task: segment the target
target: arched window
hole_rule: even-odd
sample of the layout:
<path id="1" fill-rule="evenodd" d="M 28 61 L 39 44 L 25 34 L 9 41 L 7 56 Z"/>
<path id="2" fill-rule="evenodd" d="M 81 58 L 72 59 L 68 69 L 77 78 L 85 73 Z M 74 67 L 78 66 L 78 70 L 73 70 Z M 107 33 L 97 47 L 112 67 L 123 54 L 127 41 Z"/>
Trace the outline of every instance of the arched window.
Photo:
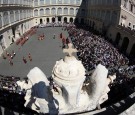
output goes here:
<path id="1" fill-rule="evenodd" d="M 56 4 L 56 0 L 51 0 L 52 4 Z"/>
<path id="2" fill-rule="evenodd" d="M 67 17 L 64 17 L 64 22 L 67 23 Z"/>
<path id="3" fill-rule="evenodd" d="M 121 49 L 125 54 L 128 47 L 129 41 L 128 37 L 125 37 L 122 43 Z"/>
<path id="4" fill-rule="evenodd" d="M 59 5 L 60 4 L 62 3 L 62 0 L 59 0 L 57 1 Z"/>
<path id="5" fill-rule="evenodd" d="M 64 14 L 67 15 L 68 13 L 68 8 L 64 8 Z"/>
<path id="6" fill-rule="evenodd" d="M 55 18 L 53 16 L 52 20 L 53 24 L 55 22 Z"/>
<path id="7" fill-rule="evenodd" d="M 74 0 L 70 0 L 70 4 L 74 4 L 75 3 Z"/>
<path id="8" fill-rule="evenodd" d="M 10 24 L 9 23 L 8 12 L 4 12 L 3 15 L 3 19 L 4 25 Z"/>
<path id="9" fill-rule="evenodd" d="M 8 4 L 8 0 L 3 0 L 3 4 Z"/>
<path id="10" fill-rule="evenodd" d="M 19 19 L 19 14 L 18 10 L 16 11 L 15 12 L 15 20 L 18 21 Z M 25 16 L 25 15 L 24 14 L 24 16 Z"/>
<path id="11" fill-rule="evenodd" d="M 28 18 L 31 17 L 31 12 L 32 11 L 28 10 Z"/>
<path id="12" fill-rule="evenodd" d="M 46 8 L 46 15 L 49 15 L 50 13 L 50 9 L 48 8 Z"/>
<path id="13" fill-rule="evenodd" d="M 23 4 L 23 2 L 24 1 L 20 0 L 20 4 Z"/>
<path id="14" fill-rule="evenodd" d="M 70 8 L 70 15 L 74 15 L 74 9 L 72 8 Z"/>
<path id="15" fill-rule="evenodd" d="M 24 19 L 24 10 L 22 10 L 22 19 Z"/>
<path id="16" fill-rule="evenodd" d="M 22 18 L 23 13 L 22 10 L 20 10 L 20 21 L 23 17 Z"/>
<path id="17" fill-rule="evenodd" d="M 44 15 L 44 9 L 40 9 L 40 16 Z"/>
<path id="18" fill-rule="evenodd" d="M 14 4 L 14 0 L 9 0 L 9 2 L 8 0 L 9 4 Z"/>
<path id="19" fill-rule="evenodd" d="M 58 8 L 58 15 L 62 14 L 62 8 Z"/>
<path id="20" fill-rule="evenodd" d="M 111 20 L 112 24 L 116 24 L 117 20 L 117 12 L 115 11 L 113 11 L 111 19 L 113 20 Z"/>
<path id="21" fill-rule="evenodd" d="M 46 19 L 47 23 L 51 22 L 50 21 L 49 18 Z"/>
<path id="22" fill-rule="evenodd" d="M 40 5 L 44 5 L 44 0 L 40 0 Z"/>
<path id="23" fill-rule="evenodd" d="M 29 16 L 33 17 L 34 16 L 33 11 L 34 10 L 30 10 L 30 14 L 32 15 Z"/>
<path id="24" fill-rule="evenodd" d="M 14 12 L 12 11 L 10 11 L 10 22 L 13 23 L 14 21 Z"/>
<path id="25" fill-rule="evenodd" d="M 116 36 L 115 43 L 117 45 L 118 45 L 121 38 L 121 34 L 118 32 Z"/>
<path id="26" fill-rule="evenodd" d="M 24 10 L 24 20 L 26 17 L 26 10 Z"/>
<path id="27" fill-rule="evenodd" d="M 15 4 L 18 4 L 18 0 L 15 0 Z"/>
<path id="28" fill-rule="evenodd" d="M 45 4 L 48 4 L 46 5 L 50 4 L 50 0 L 45 0 Z"/>
<path id="29" fill-rule="evenodd" d="M 80 0 L 76 0 L 76 4 L 80 4 Z"/>
<path id="30" fill-rule="evenodd" d="M 36 8 L 34 11 L 34 16 L 38 16 L 38 10 Z"/>
<path id="31" fill-rule="evenodd" d="M 38 6 L 38 0 L 35 0 L 34 3 L 35 6 Z"/>
<path id="32" fill-rule="evenodd" d="M 67 0 L 62 1 L 65 3 L 63 4 L 68 4 L 69 1 Z"/>
<path id="33" fill-rule="evenodd" d="M 70 22 L 72 23 L 73 22 L 73 18 L 70 18 Z"/>
<path id="34" fill-rule="evenodd" d="M 0 14 L 0 29 L 2 26 L 2 16 Z"/>
<path id="35" fill-rule="evenodd" d="M 52 8 L 51 13 L 53 15 L 57 14 L 56 13 L 56 9 L 54 8 Z"/>

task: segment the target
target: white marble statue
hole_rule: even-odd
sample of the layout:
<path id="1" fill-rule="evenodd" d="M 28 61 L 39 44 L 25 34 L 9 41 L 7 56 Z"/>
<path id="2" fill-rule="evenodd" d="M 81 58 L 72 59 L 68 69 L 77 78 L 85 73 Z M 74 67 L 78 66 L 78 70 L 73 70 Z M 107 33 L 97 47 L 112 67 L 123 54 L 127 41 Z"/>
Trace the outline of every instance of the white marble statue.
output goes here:
<path id="1" fill-rule="evenodd" d="M 77 52 L 77 50 L 72 48 L 72 44 L 68 44 L 69 48 L 62 51 L 69 54 L 59 61 L 57 61 L 52 71 L 52 74 L 53 82 L 49 82 L 45 75 L 40 69 L 36 67 L 31 70 L 27 75 L 28 79 L 28 80 L 27 88 L 25 83 L 26 94 L 25 99 L 26 101 L 25 106 L 33 109 L 40 113 L 61 114 L 80 112 L 88 111 L 94 109 L 99 105 L 108 99 L 108 95 L 107 94 L 110 90 L 108 86 L 110 82 L 114 82 L 112 81 L 117 77 L 115 76 L 116 75 L 107 77 L 108 73 L 108 71 L 105 67 L 100 64 L 97 67 L 93 73 L 92 76 L 89 76 L 90 81 L 88 83 L 84 82 L 86 77 L 85 74 L 85 69 L 81 61 L 77 60 L 72 54 L 73 52 Z"/>

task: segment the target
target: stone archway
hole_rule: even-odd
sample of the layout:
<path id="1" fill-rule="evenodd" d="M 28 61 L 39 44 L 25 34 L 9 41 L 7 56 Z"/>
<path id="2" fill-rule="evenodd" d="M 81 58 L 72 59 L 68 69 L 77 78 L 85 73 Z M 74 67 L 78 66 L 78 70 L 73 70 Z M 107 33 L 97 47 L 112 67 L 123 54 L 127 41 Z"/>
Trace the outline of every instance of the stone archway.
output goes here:
<path id="1" fill-rule="evenodd" d="M 135 42 L 133 46 L 132 47 L 132 48 L 130 52 L 130 56 L 134 58 L 135 58 Z"/>
<path id="2" fill-rule="evenodd" d="M 43 24 L 43 19 L 41 18 L 40 20 L 40 24 Z"/>
<path id="3" fill-rule="evenodd" d="M 48 24 L 50 20 L 48 19 L 50 18 L 47 18 L 47 22 Z"/>
<path id="4" fill-rule="evenodd" d="M 70 18 L 70 22 L 72 23 L 73 22 L 73 18 Z"/>
<path id="5" fill-rule="evenodd" d="M 122 44 L 121 49 L 125 54 L 128 47 L 129 41 L 128 37 L 125 37 Z"/>
<path id="6" fill-rule="evenodd" d="M 53 24 L 55 22 L 55 18 L 53 16 L 52 20 Z"/>
<path id="7" fill-rule="evenodd" d="M 64 17 L 64 23 L 67 23 L 67 17 Z"/>
<path id="8" fill-rule="evenodd" d="M 5 48 L 5 47 L 3 39 L 4 39 L 2 34 L 1 36 L 0 34 L 0 44 L 1 48 L 0 49 L 2 49 L 4 52 Z M 3 42 L 2 43 L 2 41 L 3 41 Z"/>
<path id="9" fill-rule="evenodd" d="M 63 17 L 59 16 L 58 17 L 58 22 L 61 22 L 61 18 Z"/>
<path id="10" fill-rule="evenodd" d="M 121 34 L 118 32 L 116 36 L 115 43 L 117 45 L 118 45 L 121 38 Z"/>
<path id="11" fill-rule="evenodd" d="M 16 26 L 12 27 L 12 33 L 15 38 L 15 35 L 16 27 L 14 27 Z M 23 29 L 23 24 L 21 26 Z"/>

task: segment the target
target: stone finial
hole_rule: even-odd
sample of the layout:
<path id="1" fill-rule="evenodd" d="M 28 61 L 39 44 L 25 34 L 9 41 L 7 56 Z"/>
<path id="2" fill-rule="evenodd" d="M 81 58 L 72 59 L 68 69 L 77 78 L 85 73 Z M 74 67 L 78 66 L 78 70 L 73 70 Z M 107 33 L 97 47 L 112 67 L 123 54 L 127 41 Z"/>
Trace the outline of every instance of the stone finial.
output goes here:
<path id="1" fill-rule="evenodd" d="M 63 49 L 64 54 L 65 53 L 68 53 L 68 56 L 70 57 L 74 56 L 71 54 L 78 51 L 71 46 L 73 46 L 70 42 L 68 45 L 68 49 Z"/>

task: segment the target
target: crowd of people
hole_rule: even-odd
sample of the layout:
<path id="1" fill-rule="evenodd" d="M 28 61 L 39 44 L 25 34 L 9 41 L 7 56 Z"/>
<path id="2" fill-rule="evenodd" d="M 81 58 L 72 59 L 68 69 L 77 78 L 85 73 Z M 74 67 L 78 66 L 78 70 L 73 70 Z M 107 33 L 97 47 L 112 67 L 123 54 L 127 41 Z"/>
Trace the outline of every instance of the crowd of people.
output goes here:
<path id="1" fill-rule="evenodd" d="M 22 46 L 28 41 L 29 37 L 30 36 L 34 35 L 36 32 L 36 28 L 31 28 L 31 29 L 24 33 L 23 36 L 16 41 L 16 45 L 20 45 L 19 44 Z"/>
<path id="2" fill-rule="evenodd" d="M 27 62 L 28 61 L 32 62 L 30 61 L 32 61 L 32 57 L 30 53 L 26 56 L 23 56 L 23 59 L 22 59 L 25 65 Z M 27 58 L 26 59 L 26 57 L 27 57 Z"/>
<path id="3" fill-rule="evenodd" d="M 42 40 L 46 38 L 45 37 L 44 33 L 42 34 L 40 34 L 38 38 L 38 40 Z"/>
<path id="4" fill-rule="evenodd" d="M 116 74 L 116 79 L 110 86 L 111 90 L 109 94 L 109 100 L 105 106 L 113 103 L 119 101 L 119 100 L 135 91 L 135 65 L 128 65 L 130 60 L 117 49 L 102 36 L 100 35 L 96 35 L 84 28 L 79 28 L 73 24 L 63 24 L 63 26 L 60 22 L 58 25 L 56 22 L 56 25 L 52 24 L 45 25 L 45 27 L 52 26 L 50 27 L 57 26 L 62 26 L 62 30 L 68 31 L 69 35 L 70 36 L 66 38 L 61 32 L 60 34 L 60 38 L 62 42 L 63 46 L 62 48 L 65 48 L 70 41 L 69 37 L 77 50 L 78 50 L 77 55 L 78 59 L 82 61 L 83 64 L 87 71 L 88 72 L 90 72 L 90 74 L 87 74 L 86 77 L 87 78 L 92 74 L 91 73 L 96 67 L 99 63 L 105 66 L 109 70 L 109 74 Z M 23 106 L 24 102 L 24 93 L 21 95 L 16 94 L 17 85 L 16 82 L 17 80 L 21 80 L 17 77 L 9 76 L 2 76 L 1 74 L 0 85 L 0 94 L 1 96 L 0 101 L 3 97 L 5 102 L 1 101 L 1 103 L 7 102 L 13 100 L 11 101 L 18 101 L 14 99 L 12 100 L 11 94 L 12 95 L 18 95 L 18 100 L 21 100 L 23 102 L 19 105 Z M 13 65 L 12 60 L 15 56 L 16 55 L 15 51 L 11 51 L 13 52 L 7 52 L 3 55 L 3 59 L 9 59 L 11 60 L 10 65 Z M 23 56 L 22 61 L 26 64 L 28 60 L 32 62 L 32 57 L 30 53 L 26 56 Z M 39 35 L 38 40 L 42 40 L 46 37 L 43 33 L 42 35 Z M 35 27 L 33 31 L 29 31 L 28 33 L 32 35 L 33 35 L 35 31 Z M 54 40 L 56 35 L 54 33 L 53 39 Z M 52 88 L 56 88 L 52 85 L 51 84 Z M 38 27 L 42 27 L 40 24 Z M 52 82 L 51 80 L 50 85 Z M 19 107 L 18 110 L 20 106 L 17 106 Z"/>
<path id="5" fill-rule="evenodd" d="M 2 54 L 2 58 L 5 60 L 9 60 L 8 61 L 11 66 L 13 66 L 13 60 L 16 55 L 15 51 L 13 49 L 12 52 L 9 52 L 5 51 L 5 54 Z"/>
<path id="6" fill-rule="evenodd" d="M 83 26 L 82 28 L 78 28 L 78 27 L 74 25 L 69 25 L 71 26 L 67 26 L 66 29 L 68 32 L 74 46 L 78 51 L 77 56 L 79 60 L 81 60 L 84 66 L 88 72 L 88 74 L 86 74 L 86 78 L 89 78 L 93 71 L 99 63 L 105 66 L 109 71 L 108 75 L 111 75 L 116 74 L 116 78 L 113 83 L 109 86 L 111 90 L 110 91 L 108 95 L 109 99 L 108 100 L 103 106 L 107 106 L 110 104 L 115 103 L 126 97 L 135 91 L 135 65 L 129 65 L 130 60 L 115 47 L 107 40 L 103 37 L 104 36 L 92 34 L 94 33 L 90 31 L 86 31 L 89 30 Z M 88 80 L 90 79 L 85 79 Z"/>
<path id="7" fill-rule="evenodd" d="M 113 68 L 111 67 L 118 66 L 116 67 L 122 66 L 126 64 L 128 64 L 129 60 L 124 55 L 120 54 L 116 48 L 111 44 L 103 38 L 100 36 L 95 35 L 92 33 L 88 31 L 86 31 L 82 29 L 78 29 L 74 26 L 71 26 L 67 28 L 68 31 L 73 43 L 75 47 L 78 51 L 77 55 L 80 60 L 81 60 L 88 71 L 95 69 L 96 65 L 100 63 L 108 68 Z"/>
<path id="8" fill-rule="evenodd" d="M 27 42 L 25 41 L 28 41 L 30 36 L 34 35 L 36 33 L 36 29 L 37 28 L 33 27 L 31 29 L 24 33 L 21 37 L 22 38 L 19 38 L 16 42 L 15 41 L 16 45 L 20 45 L 18 49 L 19 50 L 20 50 L 22 46 Z M 4 60 L 8 60 L 9 63 L 12 67 L 14 65 L 13 60 L 16 55 L 16 52 L 14 50 L 10 51 L 6 51 L 6 49 L 4 53 L 3 51 L 2 57 Z M 30 63 L 32 61 L 32 57 L 30 53 L 28 55 L 28 59 L 26 58 L 27 56 L 26 57 L 24 56 L 22 57 L 22 61 L 26 64 L 29 59 Z M 37 39 L 39 40 L 43 40 L 44 38 L 44 36 L 39 36 L 41 37 Z"/>
<path id="9" fill-rule="evenodd" d="M 24 107 L 24 102 L 25 104 L 24 96 L 26 95 L 22 94 L 21 95 L 17 93 L 10 92 L 7 90 L 0 89 L 0 106 L 4 108 L 4 115 L 12 115 L 16 114 L 14 112 L 21 114 L 35 115 L 38 114 L 38 113 L 28 108 Z M 2 111 L 0 107 L 0 114 L 2 114 Z"/>
<path id="10" fill-rule="evenodd" d="M 14 94 L 17 90 L 17 86 L 18 87 L 16 83 L 19 79 L 20 81 L 20 77 L 10 76 L 8 76 L 0 75 L 0 89 L 3 90 L 1 89 L 7 90 L 8 90 L 8 91 L 13 93 L 14 91 Z"/>

